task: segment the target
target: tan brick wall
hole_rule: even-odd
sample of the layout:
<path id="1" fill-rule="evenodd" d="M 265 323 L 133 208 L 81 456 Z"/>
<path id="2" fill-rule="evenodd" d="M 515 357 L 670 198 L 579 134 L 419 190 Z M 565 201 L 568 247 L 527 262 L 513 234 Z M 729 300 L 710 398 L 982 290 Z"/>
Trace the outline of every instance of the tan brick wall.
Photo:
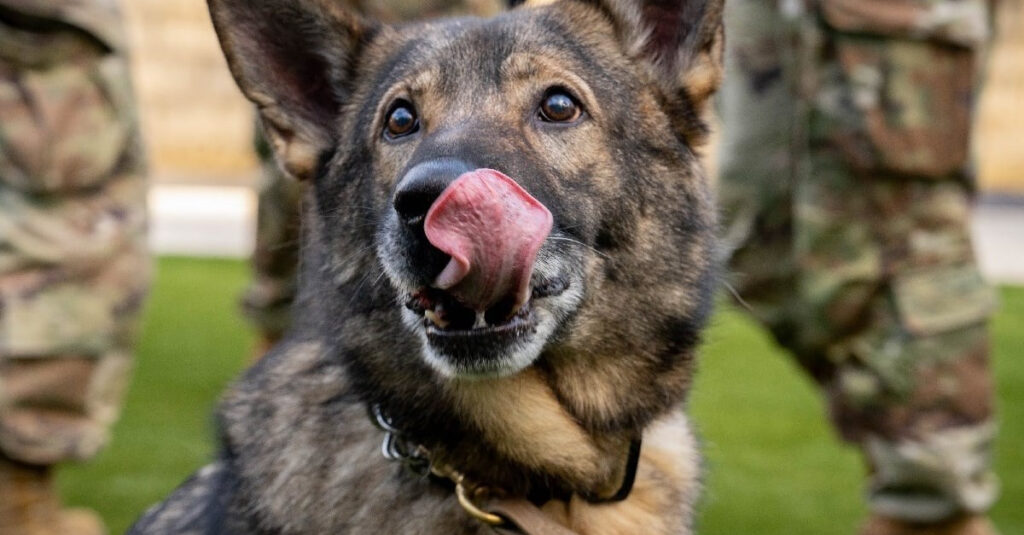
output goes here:
<path id="1" fill-rule="evenodd" d="M 988 68 L 988 77 L 982 97 L 978 126 L 978 138 L 979 172 L 982 188 L 988 191 L 1024 193 L 1024 0 L 1003 0 L 997 20 L 998 26 L 998 42 L 993 51 Z"/>
<path id="2" fill-rule="evenodd" d="M 251 146 L 252 126 L 251 106 L 241 96 L 229 74 L 210 23 L 205 0 L 129 0 L 123 2 L 133 44 L 135 74 L 144 130 L 154 174 L 157 180 L 204 182 L 242 181 L 250 178 L 255 167 Z"/>

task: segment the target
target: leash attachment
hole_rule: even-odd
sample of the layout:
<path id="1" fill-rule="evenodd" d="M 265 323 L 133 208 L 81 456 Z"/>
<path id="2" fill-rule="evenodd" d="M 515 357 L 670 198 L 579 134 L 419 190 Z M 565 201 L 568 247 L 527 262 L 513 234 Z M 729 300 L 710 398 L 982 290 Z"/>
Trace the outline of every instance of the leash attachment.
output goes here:
<path id="1" fill-rule="evenodd" d="M 509 524 L 503 517 L 483 510 L 474 501 L 483 501 L 489 499 L 495 493 L 486 487 L 472 484 L 466 479 L 465 475 L 448 465 L 440 466 L 432 465 L 427 449 L 420 445 L 415 445 L 403 437 L 400 429 L 396 427 L 393 421 L 384 411 L 380 404 L 369 405 L 371 418 L 375 425 L 386 433 L 381 445 L 381 453 L 386 459 L 400 462 L 417 475 L 431 475 L 454 482 L 456 498 L 461 507 L 473 518 L 492 527 L 497 527 Z"/>
<path id="2" fill-rule="evenodd" d="M 379 404 L 372 404 L 369 408 L 372 418 L 376 426 L 386 433 L 381 445 L 381 453 L 386 459 L 399 462 L 415 474 L 425 475 L 430 472 L 430 462 L 427 450 L 422 446 L 413 444 L 402 436 L 401 431 L 394 425 L 392 420 L 385 413 Z"/>
<path id="3" fill-rule="evenodd" d="M 449 478 L 454 477 L 455 487 L 455 493 L 459 504 L 470 516 L 483 523 L 495 527 L 504 525 L 508 522 L 503 517 L 483 510 L 479 508 L 468 494 L 467 486 L 464 475 L 453 471 Z M 486 487 L 473 487 L 472 491 L 476 499 L 486 499 L 489 491 Z"/>

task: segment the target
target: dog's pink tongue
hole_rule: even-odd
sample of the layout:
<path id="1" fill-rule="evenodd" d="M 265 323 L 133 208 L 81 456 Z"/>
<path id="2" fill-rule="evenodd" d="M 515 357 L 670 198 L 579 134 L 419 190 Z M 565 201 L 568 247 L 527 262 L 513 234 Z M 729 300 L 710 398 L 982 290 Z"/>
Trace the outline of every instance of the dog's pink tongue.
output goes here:
<path id="1" fill-rule="evenodd" d="M 509 296 L 515 299 L 514 312 L 529 299 L 530 279 L 537 253 L 552 228 L 552 216 L 548 209 L 509 177 L 495 170 L 479 169 L 464 174 L 449 185 L 429 209 L 424 224 L 426 237 L 434 247 L 451 256 L 451 260 L 434 282 L 435 286 L 450 292 L 465 305 L 483 312 Z"/>

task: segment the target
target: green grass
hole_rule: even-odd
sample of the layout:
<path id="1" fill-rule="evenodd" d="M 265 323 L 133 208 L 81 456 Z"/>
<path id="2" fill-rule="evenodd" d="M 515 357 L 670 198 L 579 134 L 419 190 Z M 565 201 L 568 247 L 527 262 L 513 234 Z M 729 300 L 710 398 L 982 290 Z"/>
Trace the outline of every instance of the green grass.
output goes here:
<path id="1" fill-rule="evenodd" d="M 701 534 L 820 535 L 852 533 L 863 514 L 861 466 L 856 452 L 838 442 L 825 422 L 823 410 L 815 388 L 768 339 L 763 332 L 730 307 L 720 307 L 704 351 L 691 407 L 703 441 L 707 470 L 700 526 Z M 113 533 L 120 533 L 148 506 L 163 497 L 212 454 L 210 412 L 219 393 L 245 363 L 252 343 L 250 334 L 238 316 L 235 301 L 247 279 L 245 264 L 233 261 L 166 258 L 159 261 L 159 274 L 150 303 L 134 381 L 110 446 L 93 462 L 63 469 L 59 483 L 69 503 L 94 507 L 107 519 Z M 993 515 L 1005 535 L 1024 532 L 1024 419 L 1024 288 L 1003 288 L 1003 306 L 993 325 L 1002 427 L 997 466 L 1003 481 L 1003 497 Z"/>
<path id="2" fill-rule="evenodd" d="M 166 496 L 187 475 L 209 459 L 213 452 L 211 411 L 217 396 L 244 365 L 248 356 L 250 333 L 237 312 L 236 300 L 246 281 L 247 268 L 242 262 L 166 258 L 159 261 L 155 286 L 149 301 L 144 332 L 138 351 L 136 369 L 120 421 L 112 431 L 113 439 L 109 447 L 90 463 L 65 469 L 60 478 L 61 488 L 68 503 L 88 505 L 98 510 L 107 521 L 112 533 L 122 533 L 145 508 Z"/>

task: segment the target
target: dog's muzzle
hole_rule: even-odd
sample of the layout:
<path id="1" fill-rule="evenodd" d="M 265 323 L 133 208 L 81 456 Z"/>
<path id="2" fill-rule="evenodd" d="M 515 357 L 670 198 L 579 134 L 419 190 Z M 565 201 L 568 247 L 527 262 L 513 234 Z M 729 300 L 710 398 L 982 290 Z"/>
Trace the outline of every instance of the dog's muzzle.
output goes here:
<path id="1" fill-rule="evenodd" d="M 406 297 L 406 308 L 422 316 L 426 341 L 436 356 L 452 361 L 460 369 L 478 368 L 489 356 L 510 357 L 527 345 L 538 324 L 530 299 L 555 295 L 567 289 L 568 281 L 558 277 L 538 282 L 534 276 L 534 265 L 539 251 L 551 231 L 553 218 L 549 210 L 509 176 L 491 169 L 466 170 L 470 166 L 459 160 L 445 158 L 421 163 L 410 169 L 399 183 L 394 198 L 394 207 L 402 225 L 425 240 L 407 251 L 412 264 L 423 266 L 424 284 Z M 444 256 L 443 263 L 417 252 L 424 247 Z"/>

